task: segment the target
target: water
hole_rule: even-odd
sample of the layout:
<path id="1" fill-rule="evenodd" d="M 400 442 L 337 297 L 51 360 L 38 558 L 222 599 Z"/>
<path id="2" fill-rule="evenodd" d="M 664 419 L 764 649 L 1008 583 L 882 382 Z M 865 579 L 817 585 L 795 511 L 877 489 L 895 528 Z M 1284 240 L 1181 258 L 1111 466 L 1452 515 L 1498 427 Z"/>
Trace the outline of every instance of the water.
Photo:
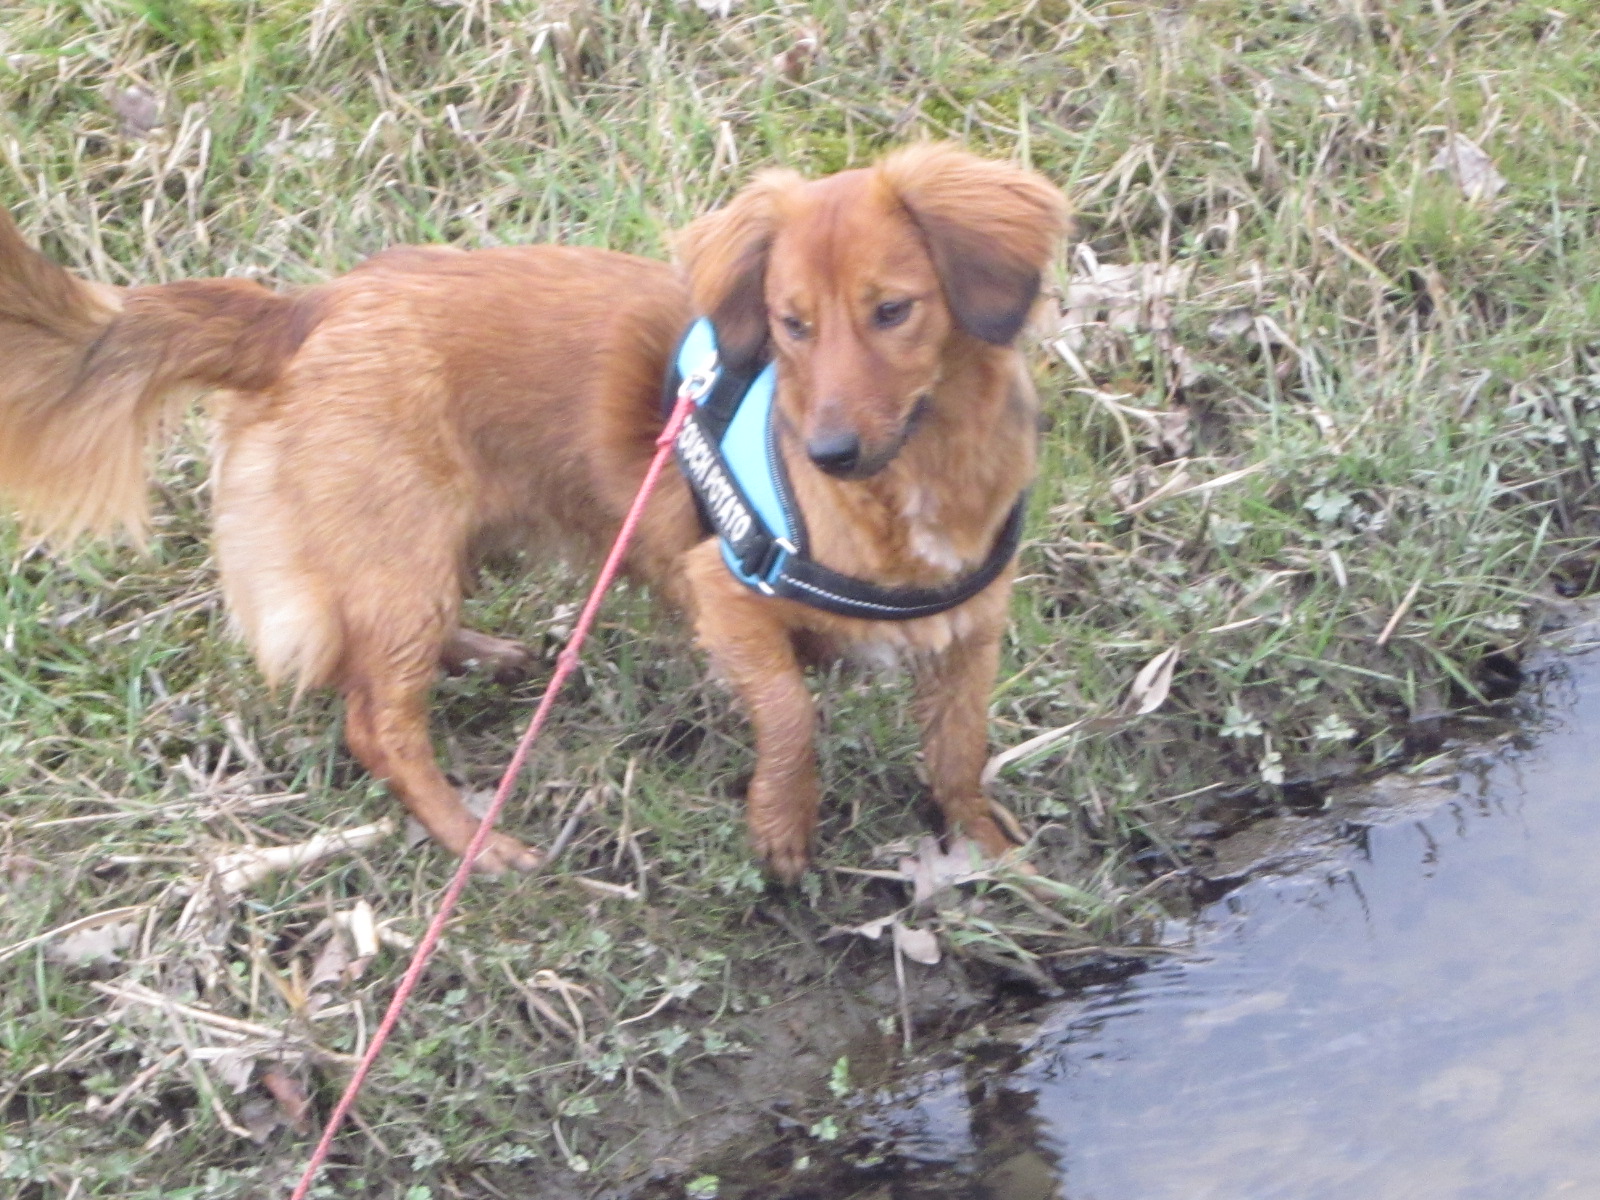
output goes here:
<path id="1" fill-rule="evenodd" d="M 1600 1200 L 1600 658 L 1590 651 L 1546 679 L 1547 715 L 1517 748 L 1462 776 L 1430 814 L 1369 827 L 1342 853 L 1309 872 L 1253 880 L 1201 915 L 1190 950 L 1048 1017 L 1026 1063 L 976 1105 L 960 1077 L 933 1081 L 923 1099 L 902 1109 L 899 1122 L 920 1125 L 924 1159 L 952 1161 L 954 1172 L 917 1171 L 866 1194 L 958 1196 L 1000 1200 Z"/>

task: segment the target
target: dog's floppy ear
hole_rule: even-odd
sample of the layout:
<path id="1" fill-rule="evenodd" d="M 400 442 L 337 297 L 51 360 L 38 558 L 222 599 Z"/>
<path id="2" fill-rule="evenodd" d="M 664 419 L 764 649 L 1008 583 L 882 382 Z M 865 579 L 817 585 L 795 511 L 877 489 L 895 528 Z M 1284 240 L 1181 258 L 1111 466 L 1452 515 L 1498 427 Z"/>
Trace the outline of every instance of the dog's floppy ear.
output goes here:
<path id="1" fill-rule="evenodd" d="M 926 239 L 950 307 L 962 329 L 997 346 L 1011 343 L 1024 324 L 1038 294 L 1041 273 L 1068 227 L 1068 203 L 1059 189 L 1041 175 L 1010 164 L 982 159 L 946 143 L 924 143 L 907 147 L 886 156 L 879 169 L 882 177 L 903 204 Z"/>
<path id="2" fill-rule="evenodd" d="M 797 173 L 786 170 L 762 171 L 724 207 L 694 221 L 675 239 L 675 248 L 687 272 L 693 309 L 710 317 L 717 329 L 719 348 L 724 360 L 739 367 L 752 363 L 766 345 L 768 326 L 764 289 L 768 253 L 780 219 L 784 198 L 804 182 Z"/>

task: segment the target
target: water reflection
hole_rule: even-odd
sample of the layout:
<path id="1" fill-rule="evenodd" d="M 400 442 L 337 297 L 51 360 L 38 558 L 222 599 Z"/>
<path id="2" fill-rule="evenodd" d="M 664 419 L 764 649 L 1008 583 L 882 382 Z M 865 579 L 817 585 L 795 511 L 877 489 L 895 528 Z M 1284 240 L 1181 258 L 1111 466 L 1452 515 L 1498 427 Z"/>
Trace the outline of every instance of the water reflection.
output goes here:
<path id="1" fill-rule="evenodd" d="M 1062 1012 L 1009 1088 L 1030 1099 L 1043 1159 L 1055 1163 L 1054 1196 L 1069 1200 L 1519 1200 L 1600 1197 L 1600 959 L 1594 865 L 1600 857 L 1600 655 L 1590 655 L 1552 692 L 1551 720 L 1528 748 L 1463 779 L 1450 801 L 1425 819 L 1371 827 L 1345 857 L 1319 871 L 1249 883 L 1206 912 L 1193 951 Z M 998 1200 L 1025 1200 L 987 1171 L 975 1193 Z"/>

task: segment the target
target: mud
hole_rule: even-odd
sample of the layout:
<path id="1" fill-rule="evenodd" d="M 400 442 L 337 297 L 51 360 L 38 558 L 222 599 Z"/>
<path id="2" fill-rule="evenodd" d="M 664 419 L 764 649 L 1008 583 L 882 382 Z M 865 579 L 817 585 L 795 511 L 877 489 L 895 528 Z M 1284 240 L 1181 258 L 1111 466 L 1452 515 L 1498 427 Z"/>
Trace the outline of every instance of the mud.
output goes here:
<path id="1" fill-rule="evenodd" d="M 790 1030 L 749 1030 L 762 1049 L 707 1086 L 726 1101 L 722 1122 L 689 1121 L 655 1169 L 658 1180 L 607 1194 L 646 1198 L 683 1196 L 687 1177 L 713 1175 L 724 1200 L 943 1197 L 959 1200 L 1271 1200 L 1456 1200 L 1600 1195 L 1600 1169 L 1591 1151 L 1600 1130 L 1600 966 L 1588 867 L 1600 854 L 1600 766 L 1590 763 L 1600 724 L 1600 624 L 1577 622 L 1534 660 L 1512 721 L 1487 715 L 1454 724 L 1433 738 L 1438 754 L 1372 783 L 1333 789 L 1318 813 L 1282 812 L 1201 844 L 1192 863 L 1197 912 L 1163 931 L 1159 958 L 1107 955 L 1083 964 L 1082 986 L 1055 1000 L 949 969 L 910 978 L 925 1054 L 918 1069 L 893 1076 L 894 1053 L 875 1021 L 898 1002 L 889 972 L 813 988 L 793 1003 Z M 882 1070 L 830 1106 L 837 1117 L 819 1136 L 816 1116 L 830 1101 L 794 1083 L 815 1078 L 843 1053 Z"/>

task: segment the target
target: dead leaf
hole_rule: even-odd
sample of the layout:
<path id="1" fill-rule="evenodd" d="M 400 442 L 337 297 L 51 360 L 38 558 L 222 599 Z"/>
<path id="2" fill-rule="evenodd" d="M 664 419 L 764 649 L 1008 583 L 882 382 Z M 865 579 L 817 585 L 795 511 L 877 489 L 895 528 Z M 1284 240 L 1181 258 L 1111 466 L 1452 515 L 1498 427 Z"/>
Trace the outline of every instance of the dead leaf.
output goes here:
<path id="1" fill-rule="evenodd" d="M 937 838 L 927 834 L 917 839 L 913 856 L 902 859 L 898 865 L 901 874 L 913 883 L 913 905 L 921 905 L 939 893 L 958 884 L 988 877 L 987 863 L 977 844 L 965 838 L 953 838 L 949 850 L 942 849 Z"/>
<path id="2" fill-rule="evenodd" d="M 1205 372 L 1201 365 L 1185 347 L 1175 342 L 1166 348 L 1170 388 L 1175 391 L 1190 388 L 1205 376 Z M 1185 449 L 1176 453 L 1188 454 L 1189 450 Z M 1183 408 L 1184 413 L 1187 417 L 1187 409 Z"/>
<path id="3" fill-rule="evenodd" d="M 269 1096 L 253 1095 L 245 1098 L 237 1107 L 238 1121 L 257 1145 L 263 1144 L 286 1123 L 282 1113 L 276 1103 Z"/>
<path id="4" fill-rule="evenodd" d="M 227 1086 L 234 1095 L 240 1094 L 248 1087 L 260 1056 L 254 1049 L 235 1049 L 230 1047 L 209 1052 L 203 1051 L 194 1051 L 191 1056 L 206 1061 L 209 1072 L 218 1082 Z"/>
<path id="5" fill-rule="evenodd" d="M 82 967 L 102 963 L 115 963 L 120 959 L 121 953 L 134 943 L 138 933 L 138 922 L 126 921 L 85 928 L 61 938 L 48 948 L 45 955 L 53 961 L 76 967 Z"/>
<path id="6" fill-rule="evenodd" d="M 1157 470 L 1148 464 L 1141 463 L 1131 471 L 1111 481 L 1108 485 L 1108 492 L 1114 503 L 1123 511 L 1129 511 L 1140 505 L 1144 498 L 1163 487 L 1165 482 L 1157 483 Z M 1187 477 L 1180 463 L 1176 469 L 1175 475 L 1182 475 L 1186 481 Z"/>
<path id="7" fill-rule="evenodd" d="M 352 960 L 349 943 L 336 928 L 328 938 L 313 964 L 305 988 L 308 994 L 324 984 L 342 985 L 347 980 L 347 972 Z M 308 1008 L 316 1008 L 318 998 L 313 998 L 308 1004 Z"/>
<path id="8" fill-rule="evenodd" d="M 1214 318 L 1207 328 L 1207 335 L 1212 341 L 1221 343 L 1244 337 L 1254 331 L 1256 315 L 1249 307 L 1234 307 L 1223 311 Z"/>
<path id="9" fill-rule="evenodd" d="M 371 905 L 363 897 L 348 910 L 333 914 L 331 920 L 332 932 L 313 964 L 305 989 L 308 1011 L 314 1011 L 330 998 L 326 995 L 310 995 L 325 983 L 342 986 L 360 979 L 371 960 L 378 952 L 381 937 Z"/>
<path id="10" fill-rule="evenodd" d="M 1470 202 L 1490 200 L 1506 186 L 1506 179 L 1497 170 L 1488 154 L 1471 139 L 1457 131 L 1445 142 L 1428 166 L 1430 172 L 1446 171 Z"/>
<path id="11" fill-rule="evenodd" d="M 1146 715 L 1161 707 L 1168 697 L 1181 649 L 1181 642 L 1166 649 L 1146 663 L 1136 676 L 1130 689 L 1129 704 L 1134 706 L 1135 715 Z"/>
<path id="12" fill-rule="evenodd" d="M 145 912 L 147 905 L 134 905 L 117 908 L 78 918 L 0 949 L 0 964 L 37 946 L 74 935 L 78 932 L 116 923 Z"/>
<path id="13" fill-rule="evenodd" d="M 821 35 L 815 28 L 807 28 L 798 32 L 792 44 L 785 50 L 774 56 L 770 65 L 774 72 L 793 82 L 799 82 L 809 74 L 819 58 L 821 46 Z"/>
<path id="14" fill-rule="evenodd" d="M 1194 444 L 1189 407 L 1179 404 L 1167 409 L 1149 410 L 1148 432 L 1139 439 L 1141 447 L 1166 458 L 1185 458 L 1192 452 Z"/>
<path id="15" fill-rule="evenodd" d="M 1171 328 L 1174 301 L 1186 292 L 1193 270 L 1192 264 L 1131 263 L 1121 264 L 1101 263 L 1088 244 L 1080 244 L 1075 250 L 1073 270 L 1066 287 L 1056 341 L 1075 353 L 1098 358 L 1092 351 L 1106 330 L 1122 334 L 1143 331 L 1165 332 Z"/>
<path id="16" fill-rule="evenodd" d="M 272 1096 L 284 1118 L 298 1133 L 305 1134 L 311 1132 L 308 1117 L 310 1102 L 302 1084 L 278 1065 L 264 1069 L 260 1082 Z"/>
<path id="17" fill-rule="evenodd" d="M 892 931 L 892 944 L 901 955 L 914 961 L 928 965 L 935 965 L 942 959 L 936 935 L 932 931 L 907 927 L 895 913 L 851 927 L 834 927 L 824 934 L 824 938 L 847 934 L 854 934 L 877 942 L 886 930 Z"/>
<path id="18" fill-rule="evenodd" d="M 837 926 L 829 930 L 823 937 L 836 936 L 842 934 L 855 934 L 875 941 L 881 937 L 883 932 L 897 919 L 892 915 L 868 921 L 860 925 L 851 927 L 843 927 Z"/>
<path id="19" fill-rule="evenodd" d="M 141 85 L 134 85 L 111 92 L 109 99 L 111 107 L 118 120 L 119 131 L 123 136 L 133 138 L 145 138 L 161 124 L 161 102 L 153 91 Z"/>
<path id="20" fill-rule="evenodd" d="M 910 928 L 897 920 L 892 923 L 894 945 L 901 954 L 913 961 L 927 965 L 936 965 L 941 961 L 941 955 L 936 935 L 930 930 Z"/>

